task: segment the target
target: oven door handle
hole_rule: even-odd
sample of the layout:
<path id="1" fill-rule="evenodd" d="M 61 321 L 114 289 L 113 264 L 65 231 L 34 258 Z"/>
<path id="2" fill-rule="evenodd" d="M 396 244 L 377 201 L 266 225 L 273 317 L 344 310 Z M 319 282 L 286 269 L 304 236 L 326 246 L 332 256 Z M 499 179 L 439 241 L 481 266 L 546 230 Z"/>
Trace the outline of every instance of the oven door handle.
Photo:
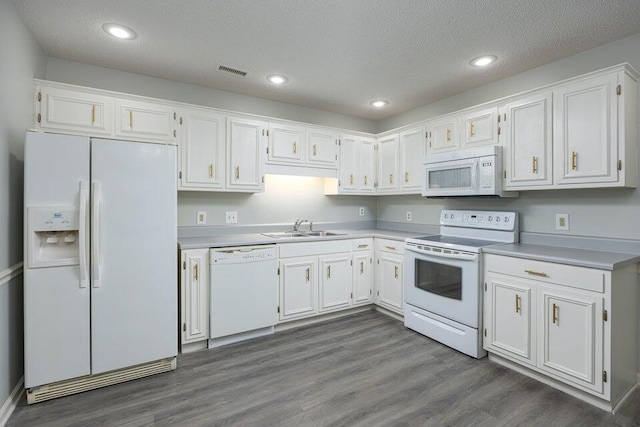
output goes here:
<path id="1" fill-rule="evenodd" d="M 461 260 L 472 261 L 476 262 L 478 259 L 478 254 L 469 253 L 465 252 L 459 252 L 455 254 L 450 253 L 438 252 L 424 251 L 410 245 L 406 245 L 404 249 L 418 254 L 436 257 L 437 258 L 445 258 Z"/>

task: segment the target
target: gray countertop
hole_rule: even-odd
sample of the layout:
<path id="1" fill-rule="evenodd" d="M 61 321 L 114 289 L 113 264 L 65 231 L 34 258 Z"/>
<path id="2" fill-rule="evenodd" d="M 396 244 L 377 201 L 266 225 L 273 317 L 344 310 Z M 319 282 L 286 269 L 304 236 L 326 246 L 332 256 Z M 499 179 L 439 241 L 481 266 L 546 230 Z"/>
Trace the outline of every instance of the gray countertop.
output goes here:
<path id="1" fill-rule="evenodd" d="M 297 243 L 326 240 L 338 240 L 377 237 L 400 241 L 404 241 L 405 238 L 426 235 L 430 233 L 424 233 L 406 232 L 381 229 L 331 229 L 330 231 L 344 234 L 336 236 L 278 238 L 269 237 L 259 233 L 233 234 L 225 234 L 194 237 L 183 237 L 178 239 L 179 249 L 194 249 L 212 247 L 222 247 L 239 246 L 296 242 Z"/>
<path id="2" fill-rule="evenodd" d="M 499 245 L 483 248 L 483 253 L 501 255 L 570 265 L 607 270 L 614 270 L 632 264 L 640 263 L 640 254 L 631 254 L 627 253 L 580 249 L 554 246 L 521 243 L 519 244 L 509 244 Z"/>

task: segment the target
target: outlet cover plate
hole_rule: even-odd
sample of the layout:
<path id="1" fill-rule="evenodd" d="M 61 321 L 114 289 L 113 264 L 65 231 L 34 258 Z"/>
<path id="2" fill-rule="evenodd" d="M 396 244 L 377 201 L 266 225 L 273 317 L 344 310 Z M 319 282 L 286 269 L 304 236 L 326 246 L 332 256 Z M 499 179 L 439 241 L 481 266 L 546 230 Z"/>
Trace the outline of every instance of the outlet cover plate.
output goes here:
<path id="1" fill-rule="evenodd" d="M 197 225 L 206 225 L 206 211 L 198 211 L 197 214 Z"/>
<path id="2" fill-rule="evenodd" d="M 365 208 L 364 207 L 360 207 L 359 210 L 359 216 L 364 216 L 365 212 Z"/>
<path id="3" fill-rule="evenodd" d="M 229 224 L 233 224 L 237 223 L 238 219 L 238 215 L 237 211 L 229 211 L 227 212 L 226 213 L 226 223 Z"/>
<path id="4" fill-rule="evenodd" d="M 569 229 L 569 214 L 556 214 L 555 227 L 556 230 L 568 231 Z"/>
<path id="5" fill-rule="evenodd" d="M 407 211 L 406 214 L 406 221 L 410 221 L 412 220 L 412 216 L 411 211 Z"/>

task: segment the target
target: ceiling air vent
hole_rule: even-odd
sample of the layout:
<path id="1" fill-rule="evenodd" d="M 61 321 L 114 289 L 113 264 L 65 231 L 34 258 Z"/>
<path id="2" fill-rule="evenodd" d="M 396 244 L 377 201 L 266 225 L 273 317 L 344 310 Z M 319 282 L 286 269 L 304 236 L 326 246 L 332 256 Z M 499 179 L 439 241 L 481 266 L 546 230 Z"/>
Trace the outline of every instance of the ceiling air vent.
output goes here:
<path id="1" fill-rule="evenodd" d="M 218 68 L 218 70 L 234 74 L 242 77 L 246 76 L 247 72 L 246 72 L 229 67 L 222 65 L 221 64 Z"/>

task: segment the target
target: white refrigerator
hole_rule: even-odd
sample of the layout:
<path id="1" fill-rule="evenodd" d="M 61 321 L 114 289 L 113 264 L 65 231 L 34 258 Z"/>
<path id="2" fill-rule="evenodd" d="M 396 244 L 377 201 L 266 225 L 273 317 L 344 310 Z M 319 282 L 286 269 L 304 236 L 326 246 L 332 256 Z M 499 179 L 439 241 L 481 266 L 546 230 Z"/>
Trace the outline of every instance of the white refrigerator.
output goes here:
<path id="1" fill-rule="evenodd" d="M 25 229 L 24 307 L 25 311 L 25 389 L 62 382 L 57 393 L 68 394 L 175 368 L 177 349 L 177 229 L 176 146 L 98 139 L 85 137 L 27 132 L 25 146 L 24 183 Z M 120 372 L 125 368 L 140 366 L 159 360 L 170 361 L 172 367 L 159 370 L 144 368 L 129 376 Z M 63 382 L 76 378 L 71 387 Z"/>

